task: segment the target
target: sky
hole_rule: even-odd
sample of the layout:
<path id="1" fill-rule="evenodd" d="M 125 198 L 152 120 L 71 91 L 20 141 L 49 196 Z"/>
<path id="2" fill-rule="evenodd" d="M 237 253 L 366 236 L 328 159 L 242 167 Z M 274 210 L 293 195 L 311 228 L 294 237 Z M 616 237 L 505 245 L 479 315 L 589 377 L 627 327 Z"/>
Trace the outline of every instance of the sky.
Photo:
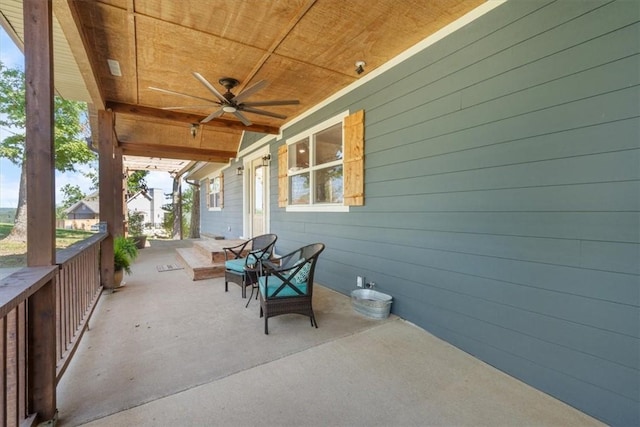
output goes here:
<path id="1" fill-rule="evenodd" d="M 13 208 L 17 207 L 20 176 L 20 168 L 4 158 L 0 158 L 0 207 L 7 208 Z M 0 59 L 5 66 L 13 68 L 18 67 L 24 70 L 24 58 L 22 53 L 16 46 L 0 25 Z M 58 189 L 66 184 L 78 185 L 85 194 L 91 192 L 91 183 L 89 179 L 85 177 L 80 173 L 64 173 L 56 172 L 55 178 L 56 194 L 56 204 L 60 204 L 64 198 Z M 161 188 L 165 194 L 172 192 L 172 179 L 167 172 L 150 172 L 146 179 L 148 188 Z M 0 127 L 0 141 L 10 135 L 11 129 Z"/>

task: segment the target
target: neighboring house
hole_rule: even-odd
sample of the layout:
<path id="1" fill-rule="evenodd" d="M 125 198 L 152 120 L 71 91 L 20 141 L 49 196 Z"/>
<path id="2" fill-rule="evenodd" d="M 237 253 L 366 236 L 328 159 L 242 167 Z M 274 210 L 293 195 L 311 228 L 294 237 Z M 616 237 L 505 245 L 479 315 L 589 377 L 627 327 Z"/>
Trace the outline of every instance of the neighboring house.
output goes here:
<path id="1" fill-rule="evenodd" d="M 597 2 L 509 1 L 448 35 L 432 37 L 413 50 L 282 128 L 281 136 L 245 133 L 237 161 L 218 171 L 209 166 L 194 169 L 189 178 L 201 181 L 201 232 L 235 239 L 270 232 L 278 234 L 277 253 L 284 253 L 317 240 L 327 244 L 316 271 L 316 282 L 347 295 L 354 288 L 358 274 L 394 297 L 392 312 L 505 372 L 585 412 L 613 425 L 638 425 L 640 355 L 639 160 L 640 14 L 637 1 Z"/>
<path id="2" fill-rule="evenodd" d="M 82 230 L 90 231 L 91 227 L 99 222 L 99 202 L 98 193 L 94 193 L 84 198 L 86 199 L 77 202 L 65 210 L 65 219 L 56 219 L 56 227 L 60 228 Z"/>
<path id="3" fill-rule="evenodd" d="M 76 203 L 65 210 L 67 220 L 68 219 L 76 220 L 81 219 L 99 219 L 99 200 L 97 198 L 89 200 L 83 200 Z"/>
<path id="4" fill-rule="evenodd" d="M 155 228 L 161 228 L 166 211 L 161 208 L 165 201 L 164 194 L 162 189 L 155 188 L 147 191 L 139 191 L 127 200 L 127 210 L 134 212 L 140 212 L 143 216 L 143 224 L 151 224 Z M 66 218 L 63 220 L 57 220 L 57 227 L 85 230 L 90 230 L 92 225 L 99 223 L 99 198 L 98 193 L 94 193 L 83 200 L 76 203 L 65 210 Z"/>
<path id="5" fill-rule="evenodd" d="M 164 194 L 162 189 L 155 188 L 144 191 L 140 191 L 136 193 L 127 200 L 127 209 L 131 212 L 137 212 L 143 214 L 143 224 L 151 224 L 151 227 L 156 228 L 162 227 L 162 225 L 166 211 L 162 209 L 162 205 L 165 204 Z"/>

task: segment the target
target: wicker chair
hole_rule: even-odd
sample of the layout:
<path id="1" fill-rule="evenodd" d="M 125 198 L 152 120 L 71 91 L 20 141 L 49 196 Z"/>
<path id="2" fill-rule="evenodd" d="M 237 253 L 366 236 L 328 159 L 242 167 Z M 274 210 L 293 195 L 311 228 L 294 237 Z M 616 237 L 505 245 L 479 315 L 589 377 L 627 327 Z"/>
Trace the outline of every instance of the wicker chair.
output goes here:
<path id="1" fill-rule="evenodd" d="M 260 316 L 265 318 L 265 334 L 268 334 L 268 318 L 283 314 L 294 313 L 309 316 L 312 326 L 318 327 L 312 307 L 313 282 L 315 267 L 319 256 L 325 246 L 321 243 L 315 243 L 298 249 L 275 260 L 280 262 L 260 261 L 260 274 L 258 278 L 258 283 L 260 299 Z"/>
<path id="2" fill-rule="evenodd" d="M 267 260 L 271 258 L 277 237 L 275 234 L 264 234 L 253 238 L 241 244 L 231 247 L 224 247 L 225 259 L 225 292 L 228 292 L 228 283 L 231 282 L 238 284 L 242 290 L 242 298 L 246 298 L 246 288 L 256 282 L 255 281 L 259 260 Z M 256 273 L 251 273 L 250 269 L 255 269 Z"/>

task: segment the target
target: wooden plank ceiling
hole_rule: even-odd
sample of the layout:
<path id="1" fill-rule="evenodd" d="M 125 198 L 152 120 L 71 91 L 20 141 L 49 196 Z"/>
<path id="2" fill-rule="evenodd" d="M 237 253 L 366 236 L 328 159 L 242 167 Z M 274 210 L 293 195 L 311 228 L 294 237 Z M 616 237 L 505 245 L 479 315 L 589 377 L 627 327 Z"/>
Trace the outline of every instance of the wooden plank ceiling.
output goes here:
<path id="1" fill-rule="evenodd" d="M 281 126 L 481 4 L 485 0 L 237 0 L 54 0 L 54 12 L 83 77 L 83 84 L 90 95 L 93 109 L 110 108 L 115 112 L 115 134 L 125 156 L 152 156 L 156 158 L 206 161 L 224 163 L 237 156 L 242 131 L 246 130 L 277 134 Z M 193 76 L 192 72 L 198 72 L 221 92 L 226 91 L 217 81 L 223 77 L 233 77 L 241 83 L 231 91 L 236 95 L 262 79 L 269 85 L 248 98 L 247 101 L 300 100 L 298 105 L 258 107 L 271 112 L 286 115 L 285 119 L 244 112 L 254 124 L 245 127 L 233 114 L 227 113 L 204 124 L 198 122 L 220 107 L 214 103 L 150 89 L 154 87 L 216 101 L 211 92 Z M 121 76 L 113 75 L 107 60 L 117 61 Z M 355 73 L 355 61 L 366 61 L 365 73 Z M 190 131 L 193 123 L 197 125 L 195 136 Z M 22 0 L 2 0 L 13 4 Z"/>

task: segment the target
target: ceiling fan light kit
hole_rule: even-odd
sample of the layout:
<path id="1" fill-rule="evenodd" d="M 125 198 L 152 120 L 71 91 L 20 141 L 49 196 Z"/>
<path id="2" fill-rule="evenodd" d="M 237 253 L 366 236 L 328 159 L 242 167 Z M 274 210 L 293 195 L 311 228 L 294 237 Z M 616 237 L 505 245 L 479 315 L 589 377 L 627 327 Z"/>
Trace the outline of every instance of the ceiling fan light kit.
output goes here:
<path id="1" fill-rule="evenodd" d="M 262 80 L 251 86 L 245 89 L 237 95 L 230 91 L 240 83 L 237 79 L 230 77 L 219 78 L 218 83 L 223 86 L 226 90 L 224 94 L 219 91 L 207 80 L 199 73 L 193 71 L 193 76 L 198 80 L 215 96 L 215 100 L 200 97 L 183 93 L 152 87 L 148 88 L 152 90 L 203 100 L 219 107 L 199 123 L 206 123 L 213 119 L 221 116 L 225 113 L 229 113 L 234 115 L 246 126 L 252 125 L 252 122 L 242 113 L 245 112 L 277 118 L 284 120 L 287 116 L 260 109 L 254 107 L 259 106 L 298 105 L 299 100 L 279 100 L 250 102 L 244 100 L 262 89 L 268 84 L 266 80 Z M 193 105 L 192 106 L 170 107 L 164 109 L 184 109 L 202 107 Z"/>

